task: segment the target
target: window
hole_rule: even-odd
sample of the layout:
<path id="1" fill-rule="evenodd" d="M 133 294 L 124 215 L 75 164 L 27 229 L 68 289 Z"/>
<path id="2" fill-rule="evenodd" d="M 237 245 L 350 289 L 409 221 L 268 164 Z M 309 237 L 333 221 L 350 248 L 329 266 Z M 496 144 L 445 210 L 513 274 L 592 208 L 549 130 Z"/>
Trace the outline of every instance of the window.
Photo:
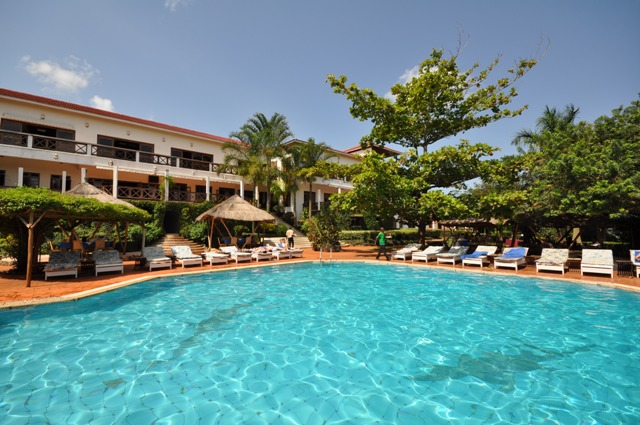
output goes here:
<path id="1" fill-rule="evenodd" d="M 36 124 L 17 121 L 14 120 L 2 119 L 1 126 L 3 130 L 27 133 L 40 136 L 47 137 L 71 140 L 75 140 L 75 130 L 64 129 Z"/>
<path id="2" fill-rule="evenodd" d="M 61 192 L 62 190 L 62 175 L 51 175 L 50 184 L 50 188 L 51 190 Z M 71 188 L 71 177 L 67 175 L 66 180 L 66 190 L 72 189 Z"/>
<path id="3" fill-rule="evenodd" d="M 40 174 L 38 173 L 25 172 L 23 175 L 23 186 L 36 188 L 40 187 Z"/>
<path id="4" fill-rule="evenodd" d="M 182 168 L 187 168 L 201 170 L 209 170 L 209 163 L 213 163 L 213 155 L 204 153 L 182 150 L 183 149 L 171 148 L 171 156 L 181 158 L 180 163 Z"/>
<path id="5" fill-rule="evenodd" d="M 5 181 L 6 171 L 4 170 L 0 170 L 0 187 L 6 186 L 5 185 Z"/>
<path id="6" fill-rule="evenodd" d="M 109 148 L 98 148 L 97 151 L 98 156 L 122 159 L 132 161 L 136 161 L 136 156 L 135 152 L 152 153 L 154 152 L 154 146 L 153 144 L 127 140 L 114 138 L 108 136 L 98 135 L 97 140 L 98 145 L 107 147 Z M 145 155 L 146 161 L 141 156 L 141 162 L 152 162 Z"/>

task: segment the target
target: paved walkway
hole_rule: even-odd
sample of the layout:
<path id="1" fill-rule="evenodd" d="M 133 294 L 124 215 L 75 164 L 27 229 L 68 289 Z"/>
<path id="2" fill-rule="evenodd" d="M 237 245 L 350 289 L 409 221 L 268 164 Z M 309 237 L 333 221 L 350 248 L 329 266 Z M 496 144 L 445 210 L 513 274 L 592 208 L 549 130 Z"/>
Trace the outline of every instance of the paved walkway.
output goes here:
<path id="1" fill-rule="evenodd" d="M 8 266 L 0 266 L 0 308 L 75 299 L 132 284 L 160 276 L 207 272 L 244 267 L 258 267 L 304 261 L 318 261 L 320 253 L 306 248 L 302 259 L 285 259 L 278 261 L 266 261 L 247 263 L 194 267 L 155 270 L 150 272 L 146 269 L 134 269 L 135 261 L 125 261 L 125 274 L 105 273 L 97 277 L 84 271 L 78 278 L 68 277 L 58 277 L 45 281 L 43 275 L 36 275 L 30 287 L 26 287 L 24 277 L 11 274 Z M 563 276 L 557 273 L 545 272 L 536 275 L 535 266 L 529 265 L 517 272 L 517 276 L 534 276 L 544 278 L 561 279 L 575 282 L 619 287 L 640 292 L 640 279 L 631 277 L 620 277 L 616 274 L 612 280 L 604 275 L 596 275 L 581 277 L 579 271 L 570 271 Z M 322 253 L 323 260 L 333 259 L 337 261 L 378 261 L 386 263 L 385 259 L 375 260 L 377 248 L 372 246 L 353 246 L 344 248 L 343 251 L 330 254 L 326 252 Z M 498 270 L 483 268 L 481 273 L 514 275 L 516 271 L 505 269 Z M 412 266 L 452 269 L 451 265 L 437 265 L 433 261 L 427 264 L 418 261 Z M 480 272 L 479 267 L 462 267 L 458 264 L 454 270 L 461 272 Z M 411 265 L 411 261 L 393 260 L 389 263 Z"/>

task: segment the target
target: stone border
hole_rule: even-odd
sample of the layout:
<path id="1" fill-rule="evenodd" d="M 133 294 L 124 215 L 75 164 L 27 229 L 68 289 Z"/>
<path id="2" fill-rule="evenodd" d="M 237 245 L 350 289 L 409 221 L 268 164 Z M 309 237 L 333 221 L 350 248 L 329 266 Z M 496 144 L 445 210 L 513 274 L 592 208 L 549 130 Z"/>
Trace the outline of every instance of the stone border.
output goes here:
<path id="1" fill-rule="evenodd" d="M 162 275 L 146 276 L 120 282 L 80 292 L 57 297 L 43 298 L 0 303 L 0 309 L 7 309 L 73 301 L 111 291 L 124 287 L 154 279 L 176 276 L 181 276 L 198 274 L 215 273 L 248 268 L 271 267 L 288 264 L 317 263 L 364 263 L 385 266 L 393 265 L 409 267 L 426 268 L 434 268 L 456 272 L 492 275 L 496 274 L 504 276 L 523 278 L 562 281 L 577 284 L 584 284 L 640 292 L 640 288 L 632 286 L 603 281 L 588 281 L 554 276 L 526 275 L 520 275 L 497 270 L 476 270 L 465 268 L 456 268 L 435 265 L 425 265 L 402 262 L 383 262 L 375 260 L 338 260 L 334 259 L 320 260 L 303 259 L 284 263 L 274 262 L 266 262 L 230 267 L 207 270 L 187 271 Z"/>

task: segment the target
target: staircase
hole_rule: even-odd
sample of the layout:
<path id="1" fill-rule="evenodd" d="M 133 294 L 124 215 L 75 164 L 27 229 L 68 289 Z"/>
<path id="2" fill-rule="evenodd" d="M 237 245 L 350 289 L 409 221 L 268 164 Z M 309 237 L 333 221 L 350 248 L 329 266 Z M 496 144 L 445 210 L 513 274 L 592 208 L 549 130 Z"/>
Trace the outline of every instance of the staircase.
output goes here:
<path id="1" fill-rule="evenodd" d="M 309 240 L 306 236 L 294 236 L 294 248 L 298 249 L 302 249 L 311 248 L 311 244 Z M 265 242 L 269 241 L 274 245 L 280 242 L 280 241 L 284 236 L 282 237 L 264 237 Z"/>
<path id="2" fill-rule="evenodd" d="M 179 235 L 180 234 L 171 233 L 170 234 L 166 234 L 164 238 L 159 241 L 154 245 L 158 246 L 162 246 L 165 253 L 165 255 L 172 255 L 171 246 L 177 246 L 186 245 L 190 247 L 192 252 L 196 255 L 200 255 L 205 251 L 205 246 L 201 244 L 191 241 Z"/>
<path id="3" fill-rule="evenodd" d="M 196 256 L 203 253 L 206 248 L 204 245 L 194 242 L 183 237 L 178 234 L 166 234 L 164 238 L 160 240 L 154 245 L 158 246 L 162 246 L 165 253 L 165 255 L 172 255 L 171 247 L 174 246 L 188 245 Z M 294 239 L 294 248 L 301 249 L 311 248 L 311 244 L 309 240 L 306 236 L 296 236 Z M 275 245 L 285 236 L 280 237 L 275 237 L 265 238 L 265 242 L 268 241 Z"/>

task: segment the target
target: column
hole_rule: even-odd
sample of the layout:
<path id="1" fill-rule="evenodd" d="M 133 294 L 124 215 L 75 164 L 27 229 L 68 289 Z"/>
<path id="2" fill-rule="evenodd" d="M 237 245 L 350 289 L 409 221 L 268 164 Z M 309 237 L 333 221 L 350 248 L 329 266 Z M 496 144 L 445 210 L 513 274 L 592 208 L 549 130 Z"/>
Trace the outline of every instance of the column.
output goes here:
<path id="1" fill-rule="evenodd" d="M 119 166 L 115 165 L 113 167 L 113 189 L 112 196 L 116 197 L 117 199 L 118 189 L 118 167 Z"/>
<path id="2" fill-rule="evenodd" d="M 23 167 L 18 167 L 17 185 L 18 187 L 22 187 L 23 185 L 24 171 Z"/>
<path id="3" fill-rule="evenodd" d="M 63 193 L 65 193 L 67 190 L 66 183 L 67 173 L 68 172 L 64 171 L 62 173 L 61 191 Z"/>

